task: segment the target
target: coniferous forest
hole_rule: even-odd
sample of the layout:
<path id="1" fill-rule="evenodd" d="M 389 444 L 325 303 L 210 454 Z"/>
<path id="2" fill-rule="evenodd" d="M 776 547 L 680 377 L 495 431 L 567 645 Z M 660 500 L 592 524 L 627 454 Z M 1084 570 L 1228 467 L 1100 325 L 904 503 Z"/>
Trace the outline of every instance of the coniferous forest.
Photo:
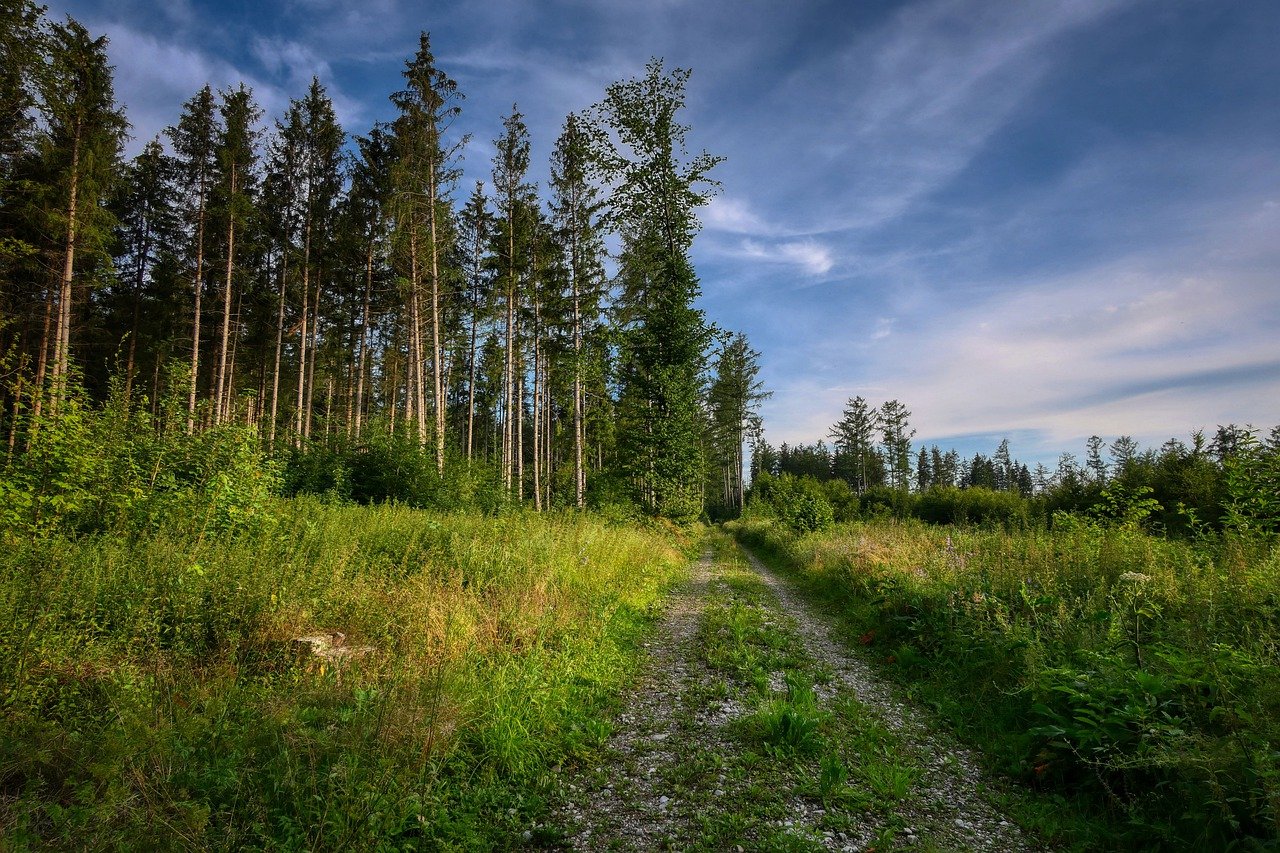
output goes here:
<path id="1" fill-rule="evenodd" d="M 121 154 L 129 125 L 113 94 L 105 44 L 74 21 L 44 21 L 34 6 L 18 4 L 7 22 L 4 162 L 4 429 L 10 455 L 30 446 L 42 420 L 75 395 L 85 404 L 138 406 L 156 421 L 178 417 L 187 435 L 238 423 L 256 431 L 264 453 L 287 463 L 288 490 L 426 503 L 431 481 L 466 478 L 483 501 L 549 507 L 619 502 L 675 518 L 697 517 L 706 505 L 732 507 L 742 494 L 741 433 L 751 407 L 757 358 L 743 338 L 714 328 L 695 306 L 700 284 L 688 258 L 699 207 L 714 189 L 714 155 L 684 155 L 687 128 L 678 123 L 688 72 L 653 62 L 642 77 L 613 84 L 589 112 L 566 116 L 551 158 L 548 187 L 530 183 L 530 137 L 518 107 L 494 122 L 492 178 L 462 188 L 459 164 L 469 141 L 451 130 L 465 96 L 435 59 L 427 33 L 403 68 L 403 89 L 390 95 L 396 118 L 355 135 L 338 125 L 331 100 L 316 79 L 280 116 L 265 116 L 248 87 L 194 91 L 164 133 L 126 163 Z M 416 482 L 394 487 L 381 476 L 387 453 L 418 461 L 422 448 L 430 464 Z"/>
<path id="2" fill-rule="evenodd" d="M 457 130 L 468 102 L 426 31 L 404 63 L 385 123 L 345 128 L 318 77 L 271 116 L 246 84 L 193 90 L 159 137 L 134 142 L 102 37 L 27 0 L 0 3 L 0 849 L 762 849 L 1211 849 L 1266 849 L 1280 840 L 1280 431 L 1228 424 L 1153 448 L 1096 435 L 1052 466 L 1020 462 L 1007 439 L 988 455 L 917 444 L 906 403 L 855 398 L 813 444 L 770 444 L 763 419 L 762 353 L 704 313 L 692 249 L 723 158 L 703 150 L 685 115 L 691 72 L 654 59 L 563 119 L 540 186 L 530 129 L 516 103 L 480 142 Z M 492 152 L 486 180 L 464 181 L 478 150 Z"/>

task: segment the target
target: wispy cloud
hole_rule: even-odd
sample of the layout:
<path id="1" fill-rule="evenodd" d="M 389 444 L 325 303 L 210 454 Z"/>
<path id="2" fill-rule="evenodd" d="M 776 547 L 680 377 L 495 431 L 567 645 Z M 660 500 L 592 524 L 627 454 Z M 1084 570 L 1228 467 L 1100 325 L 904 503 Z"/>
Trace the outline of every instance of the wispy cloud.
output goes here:
<path id="1" fill-rule="evenodd" d="M 767 243 L 754 240 L 743 240 L 736 252 L 740 257 L 757 262 L 794 266 L 811 276 L 822 276 L 830 272 L 835 263 L 830 249 L 812 240 L 771 242 Z"/>

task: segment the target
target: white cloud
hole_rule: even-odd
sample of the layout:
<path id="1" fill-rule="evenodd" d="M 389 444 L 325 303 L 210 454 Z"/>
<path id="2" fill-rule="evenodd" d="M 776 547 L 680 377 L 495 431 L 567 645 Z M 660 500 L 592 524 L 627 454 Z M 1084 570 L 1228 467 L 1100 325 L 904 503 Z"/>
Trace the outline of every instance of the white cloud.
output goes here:
<path id="1" fill-rule="evenodd" d="M 809 276 L 824 276 L 833 268 L 835 262 L 829 248 L 811 240 L 764 243 L 753 240 L 743 240 L 737 253 L 740 257 L 759 262 L 797 266 Z"/>
<path id="2" fill-rule="evenodd" d="M 1280 339 L 1274 335 L 1273 318 L 1280 313 L 1280 294 L 1265 274 L 1249 269 L 1183 272 L 1177 269 L 1180 259 L 1145 256 L 1085 270 L 916 319 L 908 332 L 885 318 L 875 320 L 872 348 L 837 336 L 824 347 L 802 344 L 819 368 L 808 393 L 784 396 L 792 406 L 784 411 L 767 402 L 765 415 L 772 440 L 811 441 L 826 432 L 812 425 L 835 422 L 848 390 L 823 383 L 826 376 L 873 376 L 888 396 L 904 400 L 917 415 L 913 420 L 922 437 L 1026 431 L 1041 435 L 1047 451 L 1074 448 L 1084 436 L 1130 434 L 1147 444 L 1230 421 L 1269 426 L 1280 421 Z"/>

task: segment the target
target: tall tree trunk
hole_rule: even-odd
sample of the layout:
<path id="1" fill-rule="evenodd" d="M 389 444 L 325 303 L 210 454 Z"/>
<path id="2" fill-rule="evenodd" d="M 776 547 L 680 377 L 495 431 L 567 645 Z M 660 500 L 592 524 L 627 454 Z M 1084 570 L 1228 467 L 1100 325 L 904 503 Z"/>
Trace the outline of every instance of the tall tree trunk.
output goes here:
<path id="1" fill-rule="evenodd" d="M 471 461 L 473 454 L 473 446 L 475 411 L 476 356 L 478 318 L 473 310 L 471 319 L 468 354 L 468 401 L 466 451 L 467 459 Z"/>
<path id="2" fill-rule="evenodd" d="M 321 311 L 321 270 L 317 270 L 312 305 L 311 337 L 308 354 L 304 427 L 303 432 L 305 439 L 310 439 L 312 431 L 312 421 L 314 409 L 313 401 L 314 397 L 316 361 L 318 350 L 318 339 Z"/>
<path id="3" fill-rule="evenodd" d="M 575 506 L 581 509 L 585 507 L 585 481 L 584 458 L 585 429 L 582 372 L 582 332 L 579 273 L 581 266 L 579 255 L 578 231 L 575 212 L 573 223 L 570 228 L 570 273 L 572 293 L 572 327 L 574 358 L 573 405 L 575 496 Z"/>
<path id="4" fill-rule="evenodd" d="M 359 346 L 354 414 L 354 433 L 357 439 L 361 436 L 363 419 L 365 370 L 368 342 L 368 329 L 373 272 L 374 242 L 370 239 L 366 256 L 366 277 L 362 308 L 362 316 Z"/>
<path id="5" fill-rule="evenodd" d="M 194 430 L 198 380 L 199 356 L 201 332 L 204 248 L 206 191 L 203 183 L 200 190 L 197 211 L 197 227 L 196 262 L 193 283 L 193 322 L 191 367 L 189 379 L 187 433 L 191 434 Z"/>
<path id="6" fill-rule="evenodd" d="M 227 254 L 223 294 L 223 319 L 219 352 L 219 362 L 215 386 L 214 424 L 220 423 L 225 416 L 224 403 L 224 391 L 226 387 L 228 356 L 231 319 L 232 287 L 234 264 L 235 232 L 235 212 L 229 208 L 227 230 Z M 236 163 L 232 161 L 230 171 L 230 204 L 234 205 L 234 199 L 236 191 Z"/>
<path id="7" fill-rule="evenodd" d="M 277 330 L 272 382 L 269 436 L 269 444 L 274 447 L 276 439 L 277 422 L 279 407 L 280 375 L 282 360 L 284 333 L 288 250 L 286 245 L 282 248 L 281 257 L 280 281 L 278 295 Z"/>
<path id="8" fill-rule="evenodd" d="M 304 249 L 303 279 L 301 312 L 299 330 L 298 369 L 296 392 L 296 408 L 294 418 L 294 435 L 293 442 L 295 447 L 301 447 L 304 431 L 304 410 L 308 336 L 309 306 L 308 264 L 306 260 L 306 254 Z"/>
<path id="9" fill-rule="evenodd" d="M 82 131 L 80 122 L 77 118 L 75 134 L 73 138 L 64 261 L 59 298 L 59 315 L 55 348 L 54 371 L 54 393 L 51 400 L 51 411 L 55 416 L 61 398 L 65 396 L 69 361 L 72 290 L 77 232 L 80 146 Z"/>
<path id="10" fill-rule="evenodd" d="M 438 232 L 437 219 L 437 195 L 438 191 L 436 165 L 434 161 L 429 164 L 429 191 L 430 217 L 432 294 L 432 370 L 435 416 L 435 449 L 437 472 L 442 475 L 444 470 L 445 435 L 445 419 L 446 411 L 441 364 L 441 335 Z"/>
<path id="11" fill-rule="evenodd" d="M 43 328 L 37 360 L 37 367 L 35 380 L 32 390 L 33 404 L 32 409 L 33 425 L 32 434 L 37 429 L 42 412 L 46 391 L 45 384 L 48 362 L 49 348 L 52 329 L 52 317 L 54 301 L 54 288 L 49 287 L 46 295 Z"/>
<path id="12" fill-rule="evenodd" d="M 533 435 L 533 489 L 536 511 L 542 511 L 542 481 L 541 477 L 542 457 L 542 417 L 541 410 L 542 404 L 541 381 L 541 340 L 542 334 L 540 310 L 540 300 L 537 283 L 535 279 L 531 282 L 533 289 L 532 296 L 534 312 L 533 355 L 533 420 L 534 424 Z M 533 262 L 533 269 L 537 268 L 536 247 Z"/>
<path id="13" fill-rule="evenodd" d="M 413 344 L 412 367 L 415 380 L 413 393 L 419 444 L 425 447 L 426 439 L 426 416 L 425 383 L 423 372 L 425 362 L 421 322 L 421 300 L 418 257 L 417 253 L 416 224 L 415 222 L 410 241 L 411 253 L 412 311 L 413 328 L 412 332 Z"/>
<path id="14" fill-rule="evenodd" d="M 235 311 L 233 315 L 238 333 L 231 338 L 225 389 L 225 397 L 223 403 L 224 420 L 229 420 L 234 417 L 233 407 L 234 399 L 234 388 L 236 357 L 238 349 L 239 336 L 238 332 L 241 313 L 243 295 L 237 295 Z"/>

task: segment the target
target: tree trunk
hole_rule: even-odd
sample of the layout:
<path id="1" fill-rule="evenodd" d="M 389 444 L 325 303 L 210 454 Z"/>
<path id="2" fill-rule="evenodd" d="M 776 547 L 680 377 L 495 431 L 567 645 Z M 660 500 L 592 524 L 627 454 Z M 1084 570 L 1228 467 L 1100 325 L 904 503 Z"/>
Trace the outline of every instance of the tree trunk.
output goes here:
<path id="1" fill-rule="evenodd" d="M 446 411 L 441 364 L 441 339 L 438 236 L 437 217 L 437 179 L 436 164 L 432 161 L 429 165 L 429 188 L 431 252 L 432 300 L 432 371 L 435 413 L 435 449 L 437 472 L 442 475 L 444 470 L 445 433 L 445 419 Z"/>
<path id="2" fill-rule="evenodd" d="M 314 406 L 315 371 L 318 348 L 318 337 L 321 309 L 321 276 L 318 271 L 312 303 L 312 318 L 310 330 L 311 338 L 308 350 L 305 409 L 305 416 L 303 434 L 305 439 L 310 439 L 312 430 L 312 421 Z"/>
<path id="3" fill-rule="evenodd" d="M 225 415 L 224 404 L 224 393 L 226 386 L 232 299 L 232 284 L 234 264 L 235 217 L 233 209 L 228 209 L 227 254 L 223 294 L 223 319 L 219 352 L 219 362 L 215 386 L 214 424 L 221 423 Z M 236 165 L 233 160 L 230 171 L 230 187 L 229 204 L 233 206 L 236 189 Z"/>
<path id="4" fill-rule="evenodd" d="M 374 242 L 371 238 L 368 246 L 366 258 L 366 285 L 363 298 L 361 330 L 360 334 L 354 419 L 354 432 L 357 439 L 361 436 L 364 404 L 364 388 L 366 355 L 368 344 L 368 329 L 373 271 Z"/>
<path id="5" fill-rule="evenodd" d="M 288 252 L 287 241 L 281 252 L 281 264 L 278 300 L 277 331 L 272 384 L 269 435 L 269 444 L 274 448 L 276 437 L 280 383 L 280 373 L 282 361 L 284 330 Z"/>
<path id="6" fill-rule="evenodd" d="M 194 432 L 198 378 L 199 355 L 201 332 L 203 277 L 203 246 L 205 226 L 205 203 L 206 191 L 203 183 L 200 189 L 197 213 L 197 236 L 195 272 L 193 282 L 193 298 L 194 304 L 191 367 L 188 394 L 187 434 Z"/>
<path id="7" fill-rule="evenodd" d="M 65 396 L 69 361 L 69 348 L 71 317 L 72 289 L 77 232 L 79 163 L 81 138 L 81 127 L 78 118 L 73 139 L 64 262 L 59 295 L 59 316 L 55 348 L 54 373 L 54 392 L 51 402 L 51 411 L 55 416 L 61 398 Z"/>
<path id="8" fill-rule="evenodd" d="M 304 433 L 304 410 L 309 314 L 309 291 L 307 249 L 309 245 L 309 234 L 304 243 L 303 284 L 302 291 L 303 299 L 301 310 L 299 331 L 298 370 L 296 393 L 296 407 L 294 419 L 294 435 L 293 442 L 295 447 L 301 447 Z"/>

